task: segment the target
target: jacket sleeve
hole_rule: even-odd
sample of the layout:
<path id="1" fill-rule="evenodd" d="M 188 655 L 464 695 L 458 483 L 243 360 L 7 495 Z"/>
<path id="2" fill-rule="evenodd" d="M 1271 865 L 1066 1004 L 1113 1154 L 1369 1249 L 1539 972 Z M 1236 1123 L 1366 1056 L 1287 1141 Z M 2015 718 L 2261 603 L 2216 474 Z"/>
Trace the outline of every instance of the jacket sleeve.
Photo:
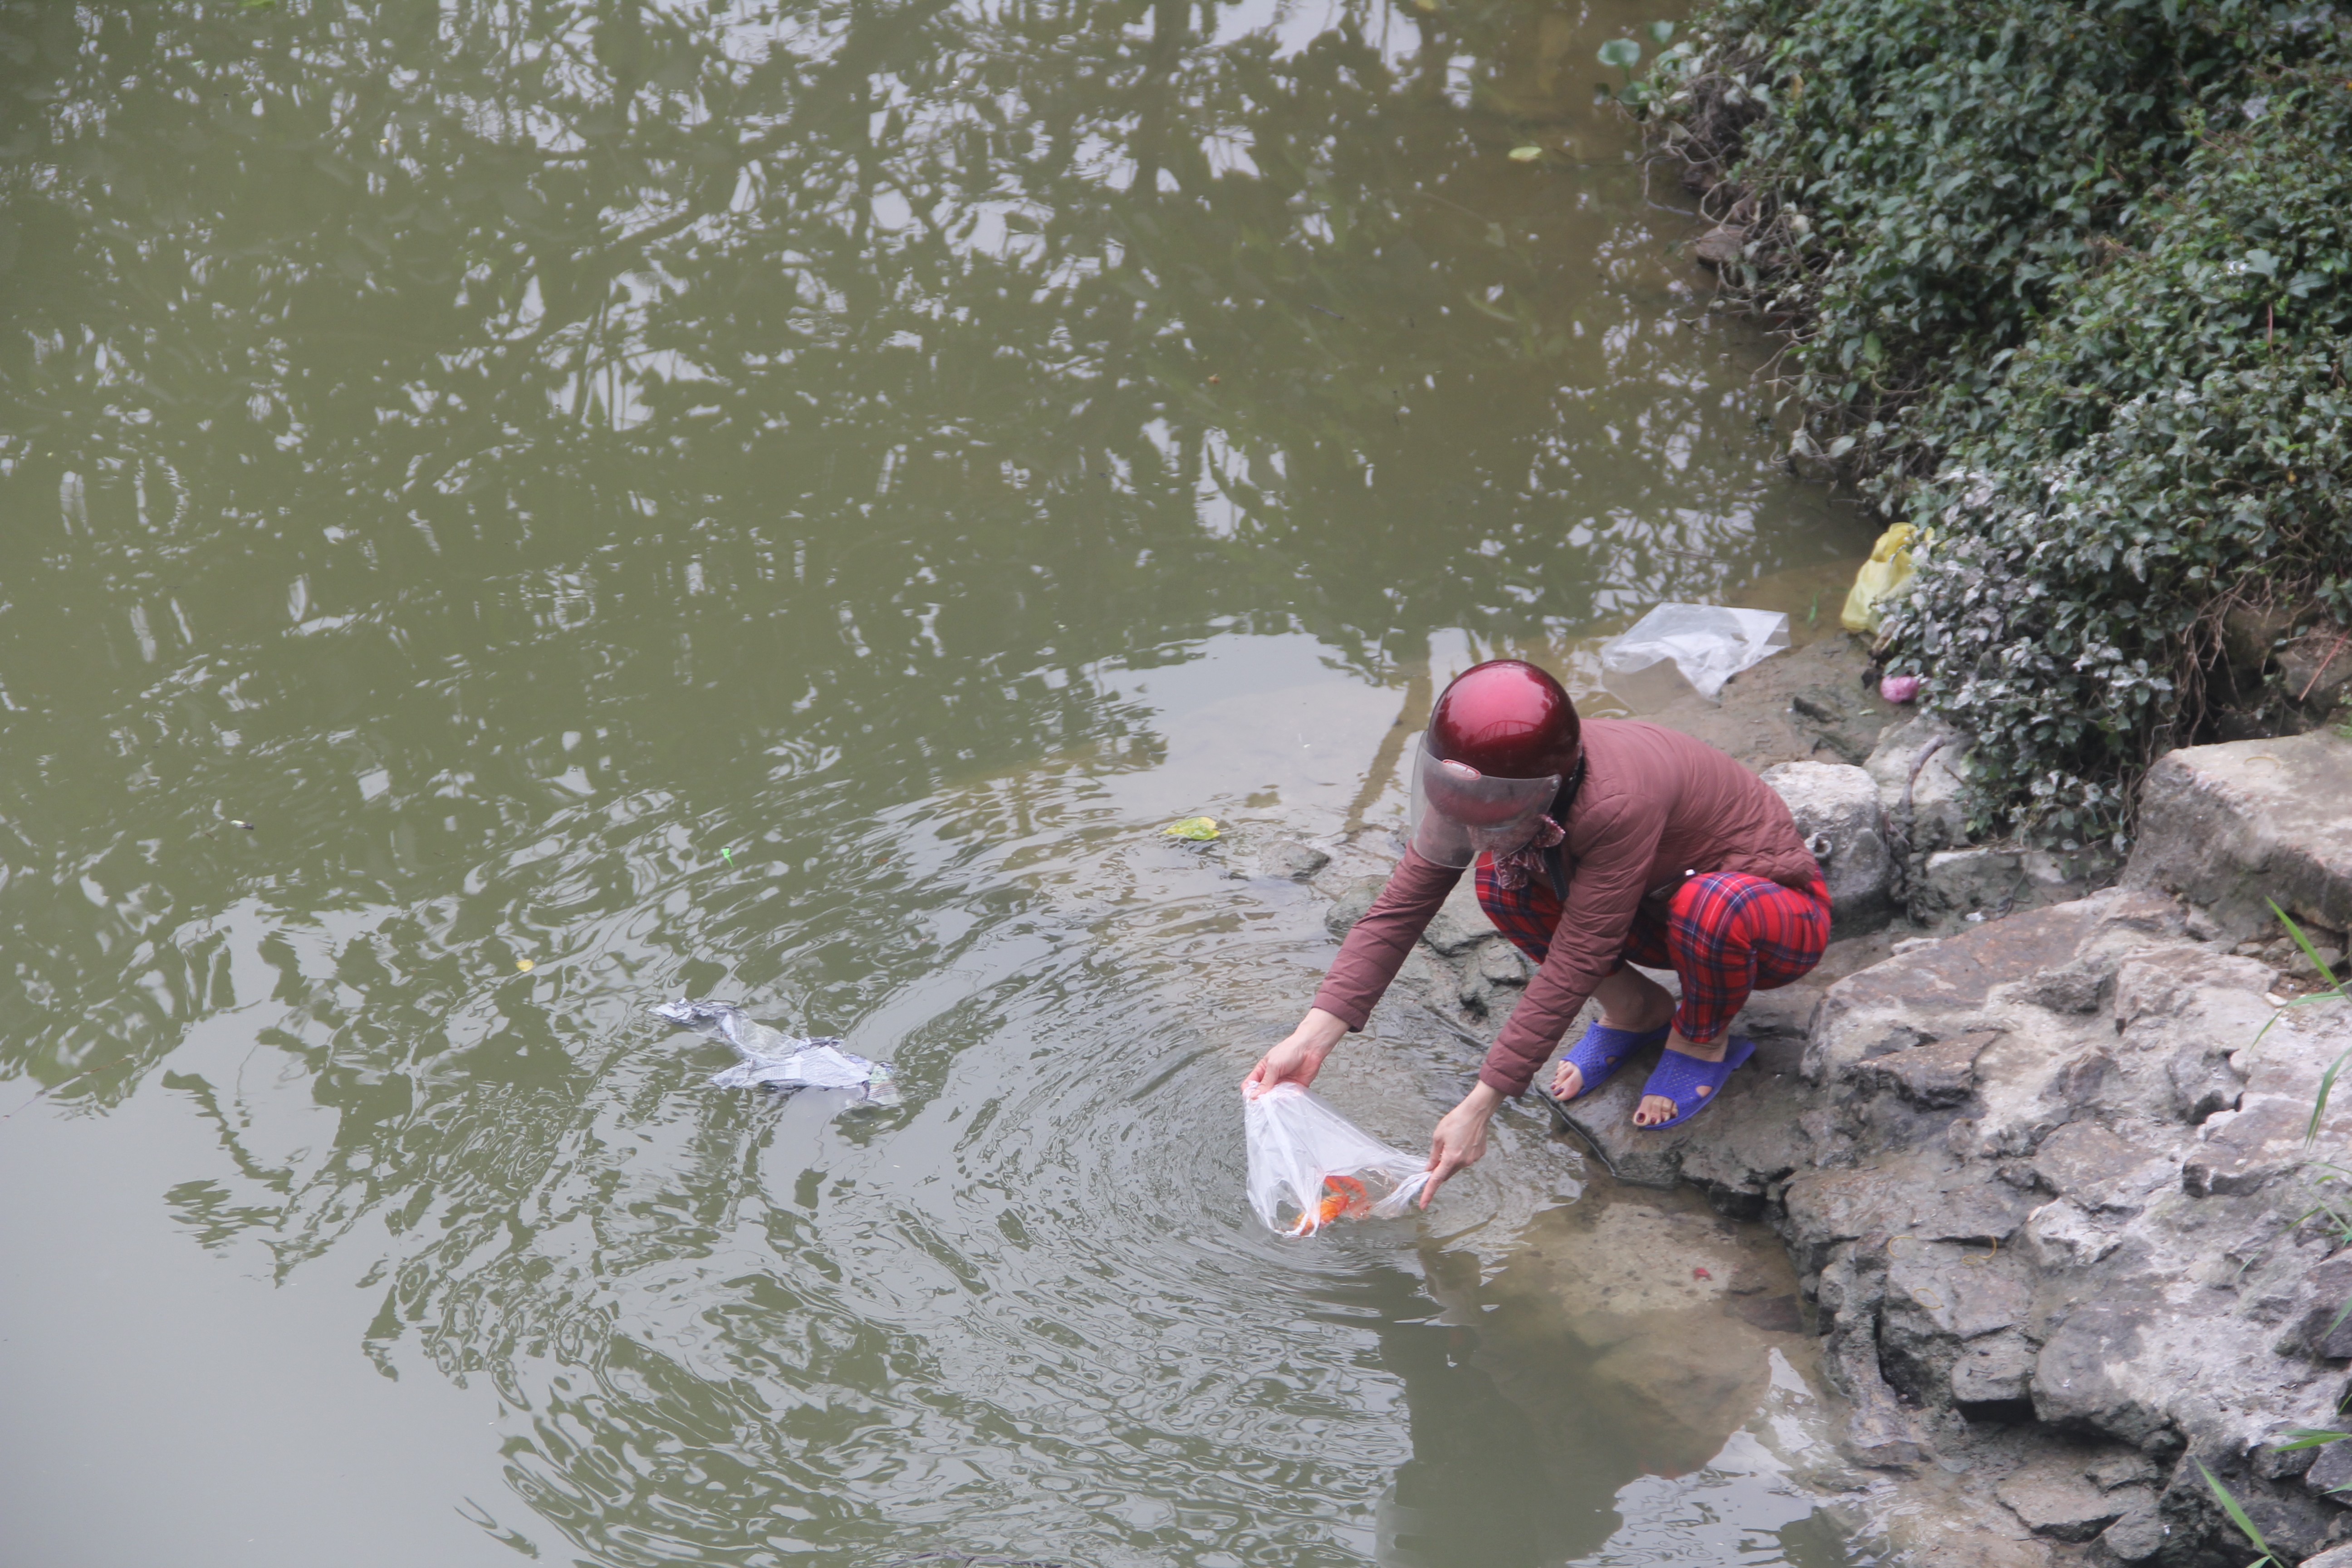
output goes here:
<path id="1" fill-rule="evenodd" d="M 1344 1020 L 1351 1032 L 1361 1029 L 1412 947 L 1460 878 L 1462 869 L 1437 865 L 1409 848 L 1369 910 L 1349 931 L 1312 1005 Z"/>
<path id="2" fill-rule="evenodd" d="M 1489 1051 L 1479 1075 L 1481 1081 L 1509 1097 L 1522 1093 L 1601 980 L 1613 972 L 1627 942 L 1665 827 L 1667 813 L 1663 801 L 1627 795 L 1609 803 L 1606 812 L 1580 825 L 1576 837 L 1591 845 L 1576 861 L 1566 901 L 1546 958 Z"/>

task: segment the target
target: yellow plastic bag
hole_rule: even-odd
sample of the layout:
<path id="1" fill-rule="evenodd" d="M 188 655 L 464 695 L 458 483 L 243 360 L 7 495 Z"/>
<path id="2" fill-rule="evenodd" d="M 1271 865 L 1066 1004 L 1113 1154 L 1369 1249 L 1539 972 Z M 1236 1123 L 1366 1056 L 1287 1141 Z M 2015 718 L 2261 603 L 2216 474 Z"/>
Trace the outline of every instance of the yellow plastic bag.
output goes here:
<path id="1" fill-rule="evenodd" d="M 1909 581 L 1915 570 L 1909 545 L 1916 531 L 1911 523 L 1897 523 L 1885 530 L 1876 542 L 1869 560 L 1860 568 L 1841 616 L 1842 624 L 1849 630 L 1865 633 L 1877 631 L 1883 616 L 1882 603 Z"/>

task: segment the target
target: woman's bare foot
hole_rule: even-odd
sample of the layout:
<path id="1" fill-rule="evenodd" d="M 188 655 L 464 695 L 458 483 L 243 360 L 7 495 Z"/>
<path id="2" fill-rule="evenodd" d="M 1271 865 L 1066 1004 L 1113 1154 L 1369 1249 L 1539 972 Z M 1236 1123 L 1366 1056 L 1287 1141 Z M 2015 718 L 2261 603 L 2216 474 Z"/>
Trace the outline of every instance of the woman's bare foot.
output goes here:
<path id="1" fill-rule="evenodd" d="M 1671 993 L 1629 966 L 1604 978 L 1594 989 L 1593 996 L 1602 1006 L 1601 1026 L 1634 1034 L 1647 1034 L 1669 1023 L 1676 1007 Z M 1580 1070 L 1564 1059 L 1557 1065 L 1551 1089 L 1554 1097 L 1564 1101 L 1576 1098 L 1583 1089 Z"/>
<path id="2" fill-rule="evenodd" d="M 1724 1058 L 1730 1038 L 1728 1033 L 1710 1044 L 1701 1045 L 1690 1042 L 1677 1029 L 1669 1035 L 1665 1048 L 1706 1062 L 1719 1062 Z M 1650 1095 L 1643 1097 L 1633 1115 L 1634 1125 L 1646 1128 L 1672 1120 L 1684 1109 L 1666 1096 Z M 1708 1091 L 1704 1085 L 1696 1091 L 1703 1099 Z"/>

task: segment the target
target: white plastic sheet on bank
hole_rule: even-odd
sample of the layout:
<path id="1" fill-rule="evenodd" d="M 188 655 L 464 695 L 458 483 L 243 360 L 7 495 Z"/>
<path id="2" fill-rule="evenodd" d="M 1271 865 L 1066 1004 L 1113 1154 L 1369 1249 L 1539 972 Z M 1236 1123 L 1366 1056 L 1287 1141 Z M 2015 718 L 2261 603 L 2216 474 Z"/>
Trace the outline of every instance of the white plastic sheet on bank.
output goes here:
<path id="1" fill-rule="evenodd" d="M 1254 1095 L 1244 1092 L 1249 1197 L 1255 1213 L 1269 1228 L 1291 1236 L 1308 1235 L 1342 1217 L 1393 1217 L 1402 1215 L 1427 1183 L 1426 1161 L 1380 1143 L 1320 1099 L 1295 1083 L 1283 1083 Z"/>
<path id="2" fill-rule="evenodd" d="M 1604 688 L 1638 711 L 1656 710 L 1692 694 L 1714 702 L 1729 678 L 1790 645 L 1789 617 L 1785 613 L 1671 602 L 1655 606 L 1624 634 L 1605 643 L 1600 651 Z"/>

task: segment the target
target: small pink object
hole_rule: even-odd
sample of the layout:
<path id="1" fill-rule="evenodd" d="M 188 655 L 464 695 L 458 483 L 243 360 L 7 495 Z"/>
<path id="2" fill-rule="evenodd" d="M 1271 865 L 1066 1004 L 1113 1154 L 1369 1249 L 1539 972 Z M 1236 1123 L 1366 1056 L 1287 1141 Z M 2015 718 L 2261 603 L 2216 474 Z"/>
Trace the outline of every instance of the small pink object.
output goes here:
<path id="1" fill-rule="evenodd" d="M 1880 686 L 1880 695 L 1887 702 L 1898 704 L 1910 703 L 1916 699 L 1922 686 L 1922 679 L 1915 675 L 1898 675 L 1883 678 Z"/>
<path id="2" fill-rule="evenodd" d="M 1696 1267 L 1693 1270 L 1693 1276 L 1695 1279 L 1711 1279 L 1712 1276 L 1708 1269 L 1703 1267 Z"/>

